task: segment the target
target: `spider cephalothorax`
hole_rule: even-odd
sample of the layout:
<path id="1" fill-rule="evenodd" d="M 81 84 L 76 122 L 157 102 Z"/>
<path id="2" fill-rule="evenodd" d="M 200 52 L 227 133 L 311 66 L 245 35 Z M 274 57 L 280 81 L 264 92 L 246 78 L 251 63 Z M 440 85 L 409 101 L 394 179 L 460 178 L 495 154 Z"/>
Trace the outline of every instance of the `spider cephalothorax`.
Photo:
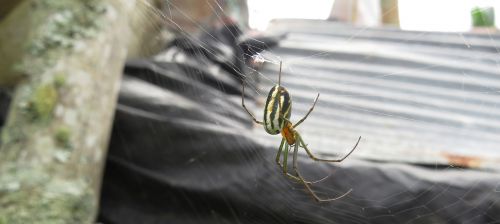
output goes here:
<path id="1" fill-rule="evenodd" d="M 287 142 L 287 144 L 291 146 L 295 144 L 296 142 L 295 134 L 296 132 L 293 127 L 293 125 L 289 122 L 285 121 L 285 124 L 281 131 L 282 136 Z"/>
<path id="2" fill-rule="evenodd" d="M 307 147 L 299 133 L 294 129 L 306 119 L 313 110 L 319 97 L 319 92 L 316 97 L 312 106 L 303 118 L 294 125 L 290 120 L 292 104 L 290 93 L 285 88 L 281 86 L 281 70 L 282 64 L 280 60 L 280 66 L 278 84 L 272 87 L 269 92 L 264 110 L 264 117 L 263 121 L 258 121 L 246 107 L 244 103 L 244 93 L 245 85 L 243 81 L 242 90 L 242 106 L 257 124 L 263 125 L 267 133 L 274 135 L 281 133 L 282 139 L 276 158 L 276 162 L 282 169 L 286 176 L 296 181 L 301 182 L 316 201 L 322 202 L 336 200 L 343 197 L 348 194 L 351 190 L 336 198 L 324 199 L 319 198 L 310 186 L 311 182 L 305 181 L 298 170 L 297 157 L 299 147 L 304 148 L 309 157 L 315 161 L 332 162 L 341 162 L 353 152 L 357 146 L 361 138 L 360 136 L 355 145 L 350 152 L 340 159 L 322 159 L 313 155 Z M 288 152 L 291 147 L 294 147 L 293 156 L 293 169 L 296 175 L 288 174 L 287 165 Z M 283 164 L 280 160 L 282 151 L 283 153 Z"/>

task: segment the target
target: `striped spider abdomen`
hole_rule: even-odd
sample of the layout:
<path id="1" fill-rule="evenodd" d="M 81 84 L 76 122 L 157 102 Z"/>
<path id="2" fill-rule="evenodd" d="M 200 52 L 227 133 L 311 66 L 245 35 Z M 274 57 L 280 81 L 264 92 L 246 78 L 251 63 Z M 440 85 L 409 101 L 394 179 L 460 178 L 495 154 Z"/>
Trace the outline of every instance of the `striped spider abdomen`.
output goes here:
<path id="1" fill-rule="evenodd" d="M 285 125 L 285 121 L 290 119 L 291 113 L 292 104 L 291 97 L 287 89 L 279 85 L 274 85 L 269 92 L 264 109 L 264 116 L 263 121 L 266 132 L 272 135 L 279 134 Z"/>

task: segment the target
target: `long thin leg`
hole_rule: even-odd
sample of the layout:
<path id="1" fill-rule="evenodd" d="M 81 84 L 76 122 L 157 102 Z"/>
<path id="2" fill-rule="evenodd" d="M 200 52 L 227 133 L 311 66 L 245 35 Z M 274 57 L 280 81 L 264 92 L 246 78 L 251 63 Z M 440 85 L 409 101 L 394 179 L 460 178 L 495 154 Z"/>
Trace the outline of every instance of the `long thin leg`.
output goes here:
<path id="1" fill-rule="evenodd" d="M 318 158 L 311 153 L 311 152 L 307 147 L 300 135 L 297 133 L 296 135 L 302 146 L 303 147 L 310 158 L 316 161 L 333 162 L 341 162 L 349 156 L 356 148 L 361 139 L 361 135 L 358 139 L 356 143 L 349 153 L 340 159 L 324 159 Z"/>
<path id="2" fill-rule="evenodd" d="M 249 111 L 245 105 L 244 101 L 245 95 L 245 80 L 243 80 L 242 89 L 242 105 L 243 107 L 250 116 L 252 117 L 253 121 L 257 123 L 257 124 L 261 124 L 262 126 L 263 122 L 262 121 L 258 121 L 253 114 Z"/>
<path id="3" fill-rule="evenodd" d="M 289 146 L 287 142 L 285 140 L 285 149 L 283 159 L 283 166 L 282 166 L 284 174 L 287 174 L 288 177 L 287 166 L 288 162 L 287 159 L 289 150 Z"/>
<path id="4" fill-rule="evenodd" d="M 300 145 L 296 144 L 295 145 L 293 156 L 293 168 L 297 175 L 297 176 L 305 187 L 308 192 L 317 202 L 327 202 L 337 200 L 349 194 L 352 190 L 353 189 L 351 189 L 342 195 L 335 198 L 322 199 L 317 196 L 311 188 L 306 182 L 301 175 L 298 169 L 297 157 L 299 146 Z"/>
<path id="5" fill-rule="evenodd" d="M 278 79 L 278 91 L 276 96 L 278 101 L 278 109 L 279 117 L 278 121 L 280 121 L 280 119 L 287 119 L 283 117 L 283 112 L 281 110 L 281 105 L 282 107 L 281 100 L 281 93 L 280 89 L 281 85 L 281 77 L 282 65 L 282 61 L 280 60 L 279 76 Z M 284 122 L 283 123 L 284 125 Z M 281 123 L 280 124 L 281 126 Z"/>
<path id="6" fill-rule="evenodd" d="M 289 146 L 286 142 L 284 138 L 283 138 L 281 142 L 280 147 L 277 154 L 276 158 L 276 162 L 283 171 L 284 174 L 288 177 L 295 181 L 300 182 L 302 181 L 297 177 L 287 172 L 287 158 L 288 154 Z M 284 164 L 281 164 L 280 162 L 281 152 L 283 151 L 283 147 L 285 147 L 284 158 Z M 308 184 L 314 183 L 319 181 L 312 182 L 306 181 L 304 181 Z M 324 179 L 324 178 L 320 180 L 320 181 Z"/>
<path id="7" fill-rule="evenodd" d="M 287 169 L 288 161 L 287 162 L 289 147 L 288 143 L 286 143 L 285 138 L 282 138 L 282 141 L 280 145 L 280 149 L 279 151 L 280 153 L 283 145 L 284 143 L 285 147 L 283 155 L 283 164 L 278 163 L 282 169 L 284 174 L 288 177 L 296 181 L 301 181 L 296 177 L 294 176 L 289 173 L 288 173 Z M 277 156 L 277 161 L 279 161 L 279 159 Z"/>
<path id="8" fill-rule="evenodd" d="M 281 141 L 279 149 L 275 160 L 276 160 L 276 163 L 280 166 L 282 166 L 280 162 L 281 153 L 283 148 L 284 142 L 285 144 L 285 140 L 286 139 L 282 138 L 282 141 Z"/>
<path id="9" fill-rule="evenodd" d="M 312 106 L 303 118 L 298 121 L 293 127 L 295 128 L 296 127 L 304 121 L 309 115 L 313 110 L 320 95 L 318 92 L 317 96 L 314 101 Z"/>

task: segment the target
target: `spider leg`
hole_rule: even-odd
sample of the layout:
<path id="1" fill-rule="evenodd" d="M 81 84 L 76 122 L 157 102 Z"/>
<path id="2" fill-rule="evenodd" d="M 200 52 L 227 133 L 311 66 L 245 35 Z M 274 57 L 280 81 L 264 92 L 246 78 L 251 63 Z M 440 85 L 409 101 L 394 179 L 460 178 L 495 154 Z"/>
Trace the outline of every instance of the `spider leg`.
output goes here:
<path id="1" fill-rule="evenodd" d="M 288 162 L 287 157 L 288 159 L 289 147 L 290 147 L 286 141 L 285 142 L 285 149 L 283 159 L 283 171 L 284 173 L 288 173 L 287 170 L 287 166 Z"/>
<path id="2" fill-rule="evenodd" d="M 351 189 L 345 193 L 335 198 L 322 199 L 317 196 L 316 194 L 306 182 L 301 175 L 298 169 L 297 158 L 297 157 L 299 146 L 300 145 L 296 144 L 295 145 L 293 156 L 293 168 L 297 175 L 297 176 L 302 183 L 305 187 L 309 194 L 318 202 L 327 202 L 337 200 L 349 194 L 352 190 L 353 189 Z"/>
<path id="3" fill-rule="evenodd" d="M 295 181 L 300 182 L 302 181 L 297 177 L 287 172 L 287 159 L 289 146 L 284 138 L 283 137 L 276 157 L 276 162 L 280 167 L 283 171 L 284 174 L 289 178 Z M 285 147 L 285 151 L 283 157 L 284 162 L 282 165 L 280 162 L 281 152 L 283 151 L 283 147 Z M 308 184 L 311 184 L 315 182 L 304 181 Z M 325 178 L 321 179 L 322 180 Z"/>
<path id="4" fill-rule="evenodd" d="M 257 123 L 257 124 L 261 124 L 262 126 L 263 122 L 262 121 L 258 121 L 253 114 L 249 111 L 245 105 L 244 101 L 245 95 L 245 80 L 243 80 L 242 89 L 242 105 L 243 107 L 250 116 L 252 117 L 253 121 Z"/>
<path id="5" fill-rule="evenodd" d="M 361 135 L 358 139 L 356 143 L 349 153 L 348 153 L 343 157 L 340 159 L 322 159 L 317 157 L 313 155 L 309 149 L 308 149 L 301 136 L 297 133 L 296 134 L 296 135 L 302 146 L 303 147 L 310 158 L 316 161 L 331 162 L 341 162 L 349 156 L 356 148 L 361 139 Z"/>
<path id="6" fill-rule="evenodd" d="M 298 121 L 293 127 L 295 128 L 296 127 L 304 121 L 309 115 L 313 110 L 315 106 L 320 95 L 319 93 L 318 93 L 314 101 L 312 106 L 303 118 Z"/>
<path id="7" fill-rule="evenodd" d="M 284 142 L 285 144 L 285 140 L 286 139 L 282 138 L 282 141 L 281 141 L 279 149 L 275 160 L 277 164 L 281 167 L 282 167 L 282 164 L 280 162 L 281 153 L 283 148 Z"/>

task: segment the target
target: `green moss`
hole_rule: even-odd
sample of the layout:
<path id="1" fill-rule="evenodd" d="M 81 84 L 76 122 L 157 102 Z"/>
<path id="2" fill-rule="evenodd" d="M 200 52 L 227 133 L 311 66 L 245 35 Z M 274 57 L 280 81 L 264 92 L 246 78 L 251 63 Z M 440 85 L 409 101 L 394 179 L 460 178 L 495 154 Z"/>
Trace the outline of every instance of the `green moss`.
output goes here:
<path id="1" fill-rule="evenodd" d="M 30 56 L 17 65 L 15 69 L 23 73 L 32 74 L 42 73 L 48 67 L 52 66 L 62 54 L 66 54 L 77 45 L 78 42 L 86 39 L 95 37 L 99 31 L 104 27 L 102 16 L 106 11 L 105 5 L 102 1 L 92 0 L 69 1 L 51 0 L 37 0 L 32 2 L 31 13 L 34 25 L 33 33 L 25 49 Z"/>
<path id="2" fill-rule="evenodd" d="M 11 137 L 9 133 L 6 129 L 2 129 L 1 131 L 0 129 L 0 148 L 1 146 L 1 145 L 7 143 L 5 142 L 10 142 L 12 138 Z"/>
<path id="3" fill-rule="evenodd" d="M 9 163 L 11 164 L 4 165 L 0 171 L 1 175 L 0 176 L 0 195 L 7 191 L 11 191 L 13 185 L 17 185 L 27 187 L 32 187 L 37 186 L 46 182 L 49 178 L 46 173 L 41 170 L 37 168 L 21 166 L 16 163 Z"/>
<path id="4" fill-rule="evenodd" d="M 91 223 L 93 213 L 94 201 L 90 194 L 80 195 L 76 195 L 68 193 L 64 193 L 49 195 L 43 193 L 36 190 L 31 190 L 27 189 L 22 191 L 12 192 L 7 195 L 0 196 L 0 206 L 3 208 L 0 211 L 0 218 L 4 223 L 13 224 L 24 224 L 28 223 L 49 224 L 84 223 Z"/>
<path id="5" fill-rule="evenodd" d="M 47 224 L 86 223 L 91 223 L 96 201 L 92 189 L 88 188 L 88 183 L 72 179 L 62 179 L 57 175 L 49 174 L 41 167 L 7 168 L 3 167 L 1 171 L 0 182 L 0 224 L 24 224 L 28 223 Z"/>
<path id="6" fill-rule="evenodd" d="M 58 88 L 62 87 L 66 82 L 66 76 L 63 74 L 57 74 L 56 76 L 55 74 L 54 81 L 54 85 Z"/>
<path id="7" fill-rule="evenodd" d="M 29 51 L 34 55 L 39 55 L 43 54 L 48 50 L 55 48 L 72 48 L 77 40 L 95 36 L 96 32 L 100 27 L 99 16 L 105 12 L 105 7 L 96 1 L 82 1 L 78 3 L 73 3 L 69 2 L 64 4 L 59 1 L 54 1 L 47 0 L 42 1 L 43 9 L 50 11 L 54 11 L 55 13 L 48 17 L 47 21 L 39 31 L 37 37 L 29 46 Z"/>
<path id="8" fill-rule="evenodd" d="M 65 127 L 61 127 L 57 128 L 56 132 L 54 137 L 57 144 L 58 145 L 64 148 L 70 148 L 70 129 L 64 126 Z"/>
<path id="9" fill-rule="evenodd" d="M 27 109 L 32 120 L 46 120 L 51 117 L 52 113 L 57 101 L 58 95 L 56 90 L 53 85 L 45 84 L 47 85 L 42 85 L 37 88 L 33 94 L 28 104 L 28 108 Z"/>

